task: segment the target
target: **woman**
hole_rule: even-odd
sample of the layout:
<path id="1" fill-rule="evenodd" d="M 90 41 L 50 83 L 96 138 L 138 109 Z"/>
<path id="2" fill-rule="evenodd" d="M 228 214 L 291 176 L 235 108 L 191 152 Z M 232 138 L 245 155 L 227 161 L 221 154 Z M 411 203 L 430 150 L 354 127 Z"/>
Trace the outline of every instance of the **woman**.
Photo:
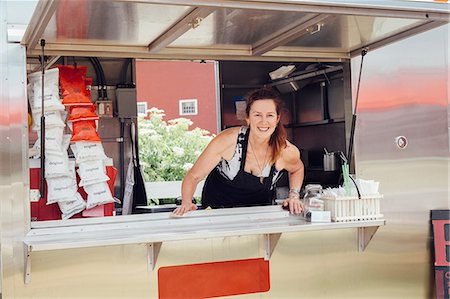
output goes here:
<path id="1" fill-rule="evenodd" d="M 286 132 L 280 121 L 281 106 L 282 102 L 276 93 L 272 89 L 263 88 L 250 93 L 247 97 L 246 119 L 247 127 L 228 128 L 213 139 L 184 178 L 182 185 L 182 205 L 173 211 L 173 215 L 181 215 L 189 211 L 196 210 L 197 206 L 191 202 L 197 184 L 207 175 L 202 195 L 202 207 L 221 208 L 261 205 L 272 205 L 274 186 L 280 174 L 280 170 L 286 169 L 289 174 L 289 181 L 290 189 L 288 198 L 284 200 L 283 205 L 293 214 L 301 214 L 303 207 L 298 197 L 304 176 L 304 168 L 298 148 L 286 140 Z"/>

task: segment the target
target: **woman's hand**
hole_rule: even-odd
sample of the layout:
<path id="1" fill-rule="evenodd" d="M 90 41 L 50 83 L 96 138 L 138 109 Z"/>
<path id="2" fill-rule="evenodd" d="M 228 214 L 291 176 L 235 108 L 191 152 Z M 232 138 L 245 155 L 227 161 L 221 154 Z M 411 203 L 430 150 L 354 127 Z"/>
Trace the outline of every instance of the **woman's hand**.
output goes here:
<path id="1" fill-rule="evenodd" d="M 187 202 L 189 203 L 182 203 L 181 206 L 176 208 L 172 213 L 172 214 L 177 216 L 181 216 L 186 213 L 190 211 L 198 210 L 197 209 L 197 205 L 191 202 Z"/>
<path id="2" fill-rule="evenodd" d="M 282 206 L 289 209 L 290 213 L 298 215 L 303 212 L 303 205 L 299 198 L 297 197 L 289 197 L 283 201 Z"/>

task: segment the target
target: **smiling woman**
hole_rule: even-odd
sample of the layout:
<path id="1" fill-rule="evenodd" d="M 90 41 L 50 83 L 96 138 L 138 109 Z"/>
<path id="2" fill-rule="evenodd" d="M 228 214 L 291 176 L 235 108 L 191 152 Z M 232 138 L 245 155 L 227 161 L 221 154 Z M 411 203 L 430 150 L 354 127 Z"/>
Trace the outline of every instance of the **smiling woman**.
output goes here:
<path id="1" fill-rule="evenodd" d="M 281 101 L 277 93 L 271 89 L 263 88 L 251 92 L 246 98 L 246 120 L 247 126 L 227 129 L 213 139 L 184 178 L 182 188 L 182 205 L 174 211 L 174 215 L 181 215 L 198 207 L 189 201 L 198 183 L 207 175 L 202 194 L 202 208 L 223 208 L 249 206 L 268 205 L 272 204 L 274 195 L 274 186 L 280 175 L 280 171 L 286 169 L 289 174 L 290 189 L 289 197 L 283 202 L 283 206 L 288 207 L 291 213 L 299 214 L 302 210 L 299 193 L 304 177 L 304 169 L 298 149 L 286 139 L 286 133 L 280 121 Z"/>

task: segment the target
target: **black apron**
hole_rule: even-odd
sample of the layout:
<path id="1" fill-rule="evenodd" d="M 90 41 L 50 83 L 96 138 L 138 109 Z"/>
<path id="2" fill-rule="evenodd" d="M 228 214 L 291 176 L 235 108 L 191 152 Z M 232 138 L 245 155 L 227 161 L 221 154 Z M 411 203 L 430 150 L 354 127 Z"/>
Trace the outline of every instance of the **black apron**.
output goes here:
<path id="1" fill-rule="evenodd" d="M 220 208 L 243 207 L 252 206 L 271 205 L 274 194 L 272 186 L 272 180 L 275 170 L 275 165 L 272 165 L 269 176 L 264 178 L 262 184 L 259 177 L 244 171 L 247 151 L 248 140 L 250 129 L 248 129 L 244 140 L 242 144 L 242 156 L 240 168 L 233 180 L 224 177 L 216 167 L 208 175 L 203 188 L 202 197 L 202 207 Z"/>

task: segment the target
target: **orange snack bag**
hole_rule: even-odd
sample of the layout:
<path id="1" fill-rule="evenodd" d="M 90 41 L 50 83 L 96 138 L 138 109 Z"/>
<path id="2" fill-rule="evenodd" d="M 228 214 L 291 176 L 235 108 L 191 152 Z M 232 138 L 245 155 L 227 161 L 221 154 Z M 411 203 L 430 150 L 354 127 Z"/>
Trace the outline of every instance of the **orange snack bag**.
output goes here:
<path id="1" fill-rule="evenodd" d="M 94 104 L 89 105 L 91 106 L 70 106 L 69 109 L 70 111 L 68 121 L 73 122 L 75 122 L 85 120 L 98 120 L 99 118 L 95 111 L 96 111 L 96 108 Z"/>
<path id="2" fill-rule="evenodd" d="M 62 93 L 63 101 L 62 103 L 67 106 L 78 104 L 79 105 L 83 105 L 91 103 L 90 98 L 86 94 L 86 76 L 87 66 L 68 66 L 58 65 L 59 73 L 59 77 L 60 85 Z"/>
<path id="3" fill-rule="evenodd" d="M 87 97 L 85 93 L 71 93 L 69 94 L 68 94 L 64 97 L 63 98 L 62 104 L 66 106 L 88 106 L 92 105 L 92 103 L 89 98 L 90 97 Z"/>
<path id="4" fill-rule="evenodd" d="M 83 121 L 78 121 L 73 123 L 72 126 L 73 133 L 72 134 L 71 142 L 84 141 L 96 142 L 100 142 L 101 140 L 96 130 L 96 124 L 95 120 L 81 120 Z"/>

